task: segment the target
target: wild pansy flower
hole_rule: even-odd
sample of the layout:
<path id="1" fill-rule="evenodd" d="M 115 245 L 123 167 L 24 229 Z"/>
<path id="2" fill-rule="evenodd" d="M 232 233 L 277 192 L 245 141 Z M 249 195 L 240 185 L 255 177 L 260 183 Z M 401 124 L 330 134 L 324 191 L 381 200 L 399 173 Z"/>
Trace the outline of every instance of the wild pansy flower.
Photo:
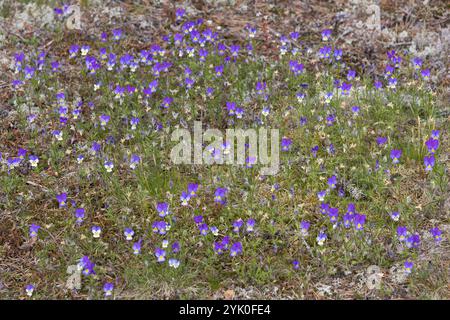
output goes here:
<path id="1" fill-rule="evenodd" d="M 53 137 L 58 141 L 62 141 L 63 139 L 63 132 L 59 130 L 53 130 L 52 133 Z"/>
<path id="2" fill-rule="evenodd" d="M 326 119 L 326 122 L 327 126 L 332 126 L 336 120 L 336 118 L 334 114 L 330 114 L 332 115 L 328 115 Z"/>
<path id="3" fill-rule="evenodd" d="M 31 167 L 36 168 L 39 162 L 39 158 L 38 157 L 34 155 L 30 155 L 29 158 L 29 160 Z"/>
<path id="4" fill-rule="evenodd" d="M 341 90 L 341 94 L 345 96 L 349 95 L 352 87 L 352 84 L 344 82 L 343 82 L 340 88 Z"/>
<path id="5" fill-rule="evenodd" d="M 352 215 L 356 213 L 356 208 L 354 203 L 349 203 L 347 207 L 347 213 L 351 214 Z"/>
<path id="6" fill-rule="evenodd" d="M 180 261 L 174 258 L 170 258 L 172 259 L 169 259 L 168 264 L 169 262 L 169 266 L 175 268 L 175 269 L 179 267 L 180 263 Z"/>
<path id="7" fill-rule="evenodd" d="M 25 76 L 25 80 L 26 78 L 27 80 L 32 78 L 35 72 L 35 68 L 34 68 L 30 66 L 26 66 L 24 69 Z"/>
<path id="8" fill-rule="evenodd" d="M 67 193 L 63 193 L 56 195 L 56 200 L 58 201 L 59 205 L 60 209 L 61 208 L 66 206 L 67 197 Z"/>
<path id="9" fill-rule="evenodd" d="M 395 149 L 391 150 L 390 156 L 394 164 L 400 163 L 399 162 L 399 160 L 402 154 L 402 150 L 398 149 Z"/>
<path id="10" fill-rule="evenodd" d="M 330 189 L 335 189 L 336 187 L 337 181 L 337 177 L 334 175 L 330 177 L 327 182 Z"/>
<path id="11" fill-rule="evenodd" d="M 431 138 L 435 139 L 439 139 L 440 131 L 441 130 L 432 130 L 431 137 Z"/>
<path id="12" fill-rule="evenodd" d="M 343 217 L 343 224 L 345 228 L 349 228 L 353 222 L 354 216 L 354 214 L 347 212 L 346 213 Z"/>
<path id="13" fill-rule="evenodd" d="M 306 221 L 302 221 L 300 224 L 300 232 L 302 236 L 307 236 L 308 234 L 308 233 L 310 226 L 310 222 Z"/>
<path id="14" fill-rule="evenodd" d="M 92 155 L 94 155 L 98 154 L 102 146 L 96 141 L 95 140 L 92 144 L 91 148 L 90 150 Z"/>
<path id="15" fill-rule="evenodd" d="M 392 62 L 393 62 L 395 67 L 398 68 L 399 68 L 402 61 L 402 58 L 399 56 L 395 56 L 392 58 Z"/>
<path id="16" fill-rule="evenodd" d="M 322 190 L 322 191 L 317 192 L 317 196 L 319 201 L 322 202 L 323 202 L 325 197 L 327 193 L 326 190 Z"/>
<path id="17" fill-rule="evenodd" d="M 29 228 L 29 234 L 31 238 L 36 238 L 38 234 L 38 230 L 41 228 L 40 226 L 35 224 L 31 224 Z"/>
<path id="18" fill-rule="evenodd" d="M 228 111 L 228 115 L 234 115 L 235 113 L 236 107 L 236 103 L 232 102 L 226 102 L 226 106 Z"/>
<path id="19" fill-rule="evenodd" d="M 331 101 L 333 97 L 333 93 L 332 92 L 328 92 L 323 95 L 323 99 L 326 104 L 329 104 Z"/>
<path id="20" fill-rule="evenodd" d="M 429 153 L 434 154 L 437 150 L 439 146 L 439 140 L 431 138 L 425 142 L 425 144 L 427 148 Z"/>
<path id="21" fill-rule="evenodd" d="M 412 62 L 414 69 L 419 70 L 421 67 L 423 62 L 421 58 L 416 57 L 414 58 L 413 58 Z"/>
<path id="22" fill-rule="evenodd" d="M 293 72 L 295 76 L 297 76 L 303 73 L 304 67 L 304 65 L 294 60 L 292 60 L 289 62 L 289 66 L 292 73 Z"/>
<path id="23" fill-rule="evenodd" d="M 220 255 L 221 254 L 225 251 L 225 248 L 223 244 L 219 242 L 214 242 L 213 249 L 215 253 Z"/>
<path id="24" fill-rule="evenodd" d="M 90 46 L 88 45 L 83 45 L 81 48 L 81 54 L 82 56 L 86 56 L 90 49 Z"/>
<path id="25" fill-rule="evenodd" d="M 316 239 L 318 245 L 321 246 L 323 245 L 327 238 L 327 234 L 322 231 L 321 230 Z"/>
<path id="26" fill-rule="evenodd" d="M 15 90 L 16 89 L 17 89 L 25 83 L 25 82 L 19 79 L 16 79 L 12 81 L 11 84 Z"/>
<path id="27" fill-rule="evenodd" d="M 81 164 L 82 163 L 84 159 L 84 155 L 80 154 L 81 155 L 78 155 L 76 159 L 78 164 Z"/>
<path id="28" fill-rule="evenodd" d="M 165 238 L 162 242 L 162 248 L 164 248 L 164 249 L 168 247 L 169 241 L 166 239 Z"/>
<path id="29" fill-rule="evenodd" d="M 78 52 L 80 49 L 80 47 L 75 44 L 74 44 L 70 46 L 69 51 L 69 58 L 75 58 L 77 56 Z"/>
<path id="30" fill-rule="evenodd" d="M 185 9 L 181 8 L 177 8 L 175 12 L 176 16 L 176 20 L 178 21 L 181 20 L 185 13 Z"/>
<path id="31" fill-rule="evenodd" d="M 75 209 L 75 214 L 76 222 L 77 224 L 81 224 L 83 221 L 85 217 L 85 209 L 83 208 L 79 208 Z"/>
<path id="32" fill-rule="evenodd" d="M 240 47 L 239 45 L 231 45 L 230 48 L 230 52 L 232 57 L 236 58 L 237 57 L 239 53 Z"/>
<path id="33" fill-rule="evenodd" d="M 92 232 L 94 238 L 99 238 L 102 230 L 101 227 L 97 226 L 93 226 L 91 229 L 91 233 Z"/>
<path id="34" fill-rule="evenodd" d="M 241 107 L 237 107 L 235 110 L 235 115 L 237 119 L 241 119 L 243 117 L 244 111 Z"/>
<path id="35" fill-rule="evenodd" d="M 236 242 L 232 244 L 230 248 L 230 256 L 233 257 L 234 257 L 243 252 L 243 248 L 241 242 Z"/>
<path id="36" fill-rule="evenodd" d="M 323 30 L 321 34 L 323 42 L 324 41 L 328 41 L 330 39 L 332 32 L 332 30 L 330 29 L 327 29 Z"/>
<path id="37" fill-rule="evenodd" d="M 421 75 L 424 80 L 428 80 L 430 77 L 430 71 L 429 69 L 425 69 L 421 71 Z"/>
<path id="38" fill-rule="evenodd" d="M 107 59 L 108 55 L 107 54 L 107 49 L 105 48 L 100 48 L 99 50 L 99 54 L 102 60 L 103 58 L 103 60 Z"/>
<path id="39" fill-rule="evenodd" d="M 150 90 L 150 94 L 155 93 L 157 88 L 158 88 L 158 80 L 155 80 L 151 81 L 148 85 L 148 89 Z"/>
<path id="40" fill-rule="evenodd" d="M 406 246 L 409 248 L 418 248 L 420 244 L 420 236 L 417 234 L 413 234 L 406 238 Z"/>
<path id="41" fill-rule="evenodd" d="M 159 214 L 160 217 L 164 217 L 169 214 L 169 205 L 165 202 L 161 202 L 157 204 L 156 209 Z"/>
<path id="42" fill-rule="evenodd" d="M 292 144 L 292 139 L 291 139 L 287 137 L 283 137 L 281 140 L 281 147 L 282 151 L 289 151 Z"/>
<path id="43" fill-rule="evenodd" d="M 86 56 L 85 60 L 85 64 L 88 71 L 91 75 L 95 74 L 97 70 L 99 70 L 101 67 L 101 63 L 94 57 L 90 56 Z"/>
<path id="44" fill-rule="evenodd" d="M 256 157 L 247 157 L 246 160 L 246 167 L 248 168 L 252 168 L 255 163 L 256 165 L 257 159 Z"/>
<path id="45" fill-rule="evenodd" d="M 397 79 L 393 77 L 391 77 L 388 79 L 388 83 L 387 87 L 391 89 L 395 89 L 397 84 Z"/>
<path id="46" fill-rule="evenodd" d="M 123 35 L 123 33 L 121 29 L 114 29 L 112 30 L 113 40 L 116 41 L 117 41 L 121 39 Z"/>
<path id="47" fill-rule="evenodd" d="M 391 216 L 392 220 L 397 222 L 398 220 L 399 222 L 400 214 L 398 211 L 395 211 L 390 213 L 390 218 Z"/>
<path id="48" fill-rule="evenodd" d="M 25 293 L 26 291 L 27 296 L 31 297 L 35 289 L 35 288 L 32 284 L 28 284 L 25 288 Z"/>
<path id="49" fill-rule="evenodd" d="M 183 191 L 180 197 L 181 204 L 182 206 L 186 206 L 188 205 L 188 201 L 189 201 L 191 197 L 190 196 L 188 193 Z"/>
<path id="50" fill-rule="evenodd" d="M 225 204 L 226 200 L 225 198 L 228 191 L 226 188 L 217 188 L 215 192 L 214 198 L 214 202 L 222 204 Z"/>
<path id="51" fill-rule="evenodd" d="M 382 85 L 383 86 L 382 82 L 377 80 L 377 81 L 374 82 L 374 87 L 378 90 L 382 89 Z"/>
<path id="52" fill-rule="evenodd" d="M 321 214 L 328 214 L 330 207 L 328 203 L 322 203 L 320 207 L 320 210 Z"/>
<path id="53" fill-rule="evenodd" d="M 228 236 L 224 236 L 222 240 L 222 244 L 226 250 L 229 246 L 230 242 L 230 237 Z"/>
<path id="54" fill-rule="evenodd" d="M 172 245 L 172 252 L 174 253 L 178 253 L 180 250 L 180 245 L 178 241 L 175 241 Z"/>
<path id="55" fill-rule="evenodd" d="M 304 93 L 300 92 L 298 92 L 297 94 L 296 92 L 296 97 L 298 102 L 301 103 L 303 102 L 306 96 Z"/>
<path id="56" fill-rule="evenodd" d="M 205 62 L 206 60 L 207 55 L 208 57 L 208 51 L 205 49 L 200 49 L 199 52 L 199 61 L 201 62 Z"/>
<path id="57" fill-rule="evenodd" d="M 239 218 L 239 219 L 233 222 L 233 232 L 238 233 L 243 224 L 243 220 Z"/>
<path id="58" fill-rule="evenodd" d="M 13 157 L 15 158 L 8 158 L 7 161 L 8 168 L 9 170 L 13 169 L 18 166 L 19 166 L 22 160 L 18 157 Z"/>
<path id="59" fill-rule="evenodd" d="M 103 114 L 99 116 L 100 124 L 103 128 L 105 127 L 110 120 L 111 117 L 108 115 Z"/>
<path id="60" fill-rule="evenodd" d="M 379 146 L 383 146 L 382 145 L 386 144 L 386 143 L 388 139 L 385 137 L 377 137 L 376 141 Z"/>
<path id="61" fill-rule="evenodd" d="M 299 261 L 297 260 L 295 260 L 291 263 L 293 264 L 293 268 L 294 270 L 298 270 L 299 268 Z"/>
<path id="62" fill-rule="evenodd" d="M 115 89 L 114 90 L 114 95 L 115 99 L 119 99 L 118 100 L 124 97 L 125 93 L 125 87 L 119 86 L 121 85 L 116 85 Z M 109 119 L 108 120 L 109 122 Z"/>
<path id="63" fill-rule="evenodd" d="M 336 48 L 334 51 L 333 55 L 336 61 L 337 61 L 341 60 L 343 52 L 342 50 Z"/>
<path id="64" fill-rule="evenodd" d="M 113 292 L 114 287 L 113 283 L 108 283 L 110 282 L 106 283 L 105 283 L 103 287 L 103 292 L 104 290 L 105 297 L 111 296 L 112 294 L 112 290 Z"/>
<path id="65" fill-rule="evenodd" d="M 215 236 L 218 236 L 219 232 L 219 229 L 215 226 L 211 226 L 210 229 L 211 233 Z"/>
<path id="66" fill-rule="evenodd" d="M 349 70 L 347 74 L 347 80 L 350 81 L 356 77 L 356 71 L 352 70 Z"/>
<path id="67" fill-rule="evenodd" d="M 187 191 L 190 196 L 190 197 L 194 197 L 197 196 L 198 184 L 194 183 L 189 183 L 187 189 Z"/>
<path id="68" fill-rule="evenodd" d="M 262 95 L 264 92 L 266 88 L 266 82 L 260 82 L 258 81 L 255 88 L 256 92 L 258 95 Z"/>
<path id="69" fill-rule="evenodd" d="M 125 237 L 127 241 L 131 241 L 133 239 L 134 231 L 130 228 L 125 228 L 124 233 Z"/>
<path id="70" fill-rule="evenodd" d="M 132 117 L 130 121 L 131 129 L 132 130 L 136 130 L 136 128 L 140 121 L 140 119 L 136 117 Z"/>
<path id="71" fill-rule="evenodd" d="M 339 209 L 336 207 L 330 207 L 328 213 L 329 218 L 331 223 L 336 224 L 339 216 Z"/>
<path id="72" fill-rule="evenodd" d="M 319 57 L 323 59 L 327 59 L 330 58 L 332 50 L 333 49 L 329 46 L 325 46 L 319 49 Z"/>
<path id="73" fill-rule="evenodd" d="M 157 258 L 157 260 L 160 264 L 161 263 L 165 261 L 166 254 L 166 251 L 160 248 L 156 248 L 154 253 Z"/>
<path id="74" fill-rule="evenodd" d="M 203 222 L 203 216 L 199 215 L 195 216 L 194 217 L 194 221 L 197 225 Z"/>
<path id="75" fill-rule="evenodd" d="M 94 269 L 95 265 L 89 258 L 88 256 L 83 256 L 79 261 L 78 265 L 77 265 L 79 270 L 85 275 L 95 274 L 95 273 Z"/>
<path id="76" fill-rule="evenodd" d="M 133 254 L 137 255 L 141 253 L 141 240 L 140 240 L 136 242 L 135 242 L 132 247 L 133 251 Z"/>
<path id="77" fill-rule="evenodd" d="M 332 155 L 336 154 L 335 153 L 335 149 L 333 144 L 330 144 L 327 148 L 327 152 Z"/>
<path id="78" fill-rule="evenodd" d="M 251 218 L 247 220 L 246 225 L 247 229 L 246 227 L 247 232 L 253 232 L 254 230 L 256 221 L 252 218 Z"/>
<path id="79" fill-rule="evenodd" d="M 26 149 L 20 148 L 19 147 L 18 152 L 17 156 L 21 159 L 24 159 L 28 151 Z"/>
<path id="80" fill-rule="evenodd" d="M 408 234 L 408 232 L 407 228 L 403 226 L 399 226 L 398 228 L 397 226 L 397 236 L 400 242 L 401 241 L 405 241 Z"/>
<path id="81" fill-rule="evenodd" d="M 209 86 L 206 90 L 206 96 L 208 97 L 212 97 L 214 92 L 214 89 L 210 87 Z"/>
<path id="82" fill-rule="evenodd" d="M 112 161 L 108 161 L 108 160 L 104 162 L 104 167 L 106 171 L 106 172 L 111 173 L 114 167 L 114 165 Z"/>
<path id="83" fill-rule="evenodd" d="M 431 156 L 425 156 L 424 159 L 425 171 L 432 171 L 433 168 L 435 164 L 435 159 L 434 155 L 429 155 Z"/>
<path id="84" fill-rule="evenodd" d="M 363 230 L 366 219 L 366 215 L 362 214 L 355 214 L 353 220 L 354 225 L 356 230 Z"/>
<path id="85" fill-rule="evenodd" d="M 191 89 L 194 83 L 194 80 L 190 78 L 186 78 L 185 80 L 185 84 L 187 89 Z"/>
<path id="86" fill-rule="evenodd" d="M 16 70 L 16 73 L 20 71 L 21 70 L 22 62 L 24 61 L 25 55 L 23 52 L 18 52 L 20 53 L 15 53 L 14 56 Z"/>
<path id="87" fill-rule="evenodd" d="M 60 65 L 58 61 L 52 61 L 50 66 L 51 66 L 52 73 L 53 72 L 57 72 L 58 70 Z"/>
<path id="88" fill-rule="evenodd" d="M 161 235 L 163 235 L 167 233 L 168 225 L 165 221 L 157 221 L 152 224 L 152 226 L 153 232 L 157 232 Z"/>
<path id="89" fill-rule="evenodd" d="M 378 171 L 380 167 L 379 160 L 377 159 L 375 163 L 375 167 L 374 170 L 377 171 Z"/>
<path id="90" fill-rule="evenodd" d="M 436 242 L 440 242 L 442 239 L 442 234 L 441 230 L 437 227 L 435 227 L 431 229 L 430 232 L 431 233 L 433 237 Z"/>
<path id="91" fill-rule="evenodd" d="M 141 159 L 138 155 L 134 154 L 132 154 L 130 160 L 130 168 L 133 170 L 135 170 L 138 164 L 140 163 Z"/>
<path id="92" fill-rule="evenodd" d="M 302 127 L 306 125 L 308 123 L 308 119 L 305 117 L 300 117 L 300 124 Z"/>
<path id="93" fill-rule="evenodd" d="M 412 271 L 413 266 L 414 266 L 413 262 L 407 260 L 406 262 L 405 260 L 404 266 L 404 270 L 405 274 L 409 275 Z"/>
<path id="94" fill-rule="evenodd" d="M 354 106 L 350 109 L 352 110 L 354 116 L 357 116 L 358 115 L 360 111 L 360 107 L 358 106 Z"/>
<path id="95" fill-rule="evenodd" d="M 64 117 L 60 117 L 60 123 L 63 127 L 64 126 L 67 124 L 68 118 Z"/>
<path id="96" fill-rule="evenodd" d="M 269 115 L 270 111 L 270 107 L 266 106 L 264 108 L 263 106 L 262 112 L 261 112 L 264 117 L 267 117 Z"/>
<path id="97" fill-rule="evenodd" d="M 58 110 L 60 117 L 64 117 L 67 116 L 68 111 L 68 107 L 62 104 L 66 103 L 65 102 L 64 97 L 64 93 L 62 99 L 58 99 L 58 95 L 57 93 L 58 104 L 59 102 L 60 106 Z"/>
<path id="98" fill-rule="evenodd" d="M 73 119 L 76 120 L 78 119 L 81 114 L 81 110 L 79 109 L 74 109 L 72 112 Z"/>
<path id="99" fill-rule="evenodd" d="M 162 108 L 165 109 L 169 108 L 173 101 L 173 98 L 169 97 L 164 97 L 161 105 Z"/>
<path id="100" fill-rule="evenodd" d="M 112 71 L 114 67 L 116 64 L 116 58 L 117 56 L 115 54 L 111 53 L 108 56 L 108 60 L 106 64 L 107 69 L 108 71 Z"/>
<path id="101" fill-rule="evenodd" d="M 201 235 L 204 236 L 206 236 L 209 230 L 208 225 L 205 223 L 201 223 L 203 224 L 199 224 L 198 227 L 199 230 Z"/>

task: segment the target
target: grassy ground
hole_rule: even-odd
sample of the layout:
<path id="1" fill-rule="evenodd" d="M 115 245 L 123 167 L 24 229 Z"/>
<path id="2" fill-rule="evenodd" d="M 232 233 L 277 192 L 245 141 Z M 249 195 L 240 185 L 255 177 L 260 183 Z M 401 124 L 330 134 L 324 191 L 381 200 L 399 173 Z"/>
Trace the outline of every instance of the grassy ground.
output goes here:
<path id="1" fill-rule="evenodd" d="M 358 73 L 355 79 L 347 80 L 348 65 L 339 61 L 318 58 L 317 53 L 324 45 L 338 46 L 332 40 L 314 45 L 292 41 L 288 48 L 300 47 L 299 53 L 269 57 L 264 54 L 262 41 L 248 39 L 242 43 L 238 58 L 224 63 L 224 57 L 215 53 L 216 43 L 204 46 L 210 51 L 204 63 L 198 57 L 180 56 L 173 45 L 156 40 L 165 50 L 164 56 L 156 56 L 148 67 L 142 62 L 134 73 L 129 69 L 108 71 L 97 50 L 103 47 L 120 57 L 128 53 L 138 58 L 140 49 L 127 33 L 120 41 L 109 40 L 102 43 L 96 34 L 90 39 L 57 28 L 42 71 L 25 80 L 23 70 L 12 76 L 25 82 L 16 89 L 8 85 L 1 94 L 13 110 L 0 120 L 2 167 L 0 174 L 0 298 L 26 298 L 25 285 L 34 284 L 33 299 L 96 299 L 105 296 L 102 288 L 105 282 L 113 282 L 115 299 L 214 298 L 423 298 L 448 298 L 448 234 L 449 228 L 448 119 L 439 112 L 440 93 L 413 68 L 411 56 L 398 53 L 403 59 L 394 76 L 399 80 L 395 89 L 387 88 L 389 76 L 376 78 L 384 83 L 381 90 L 374 88 L 374 77 Z M 276 128 L 293 141 L 290 150 L 282 153 L 280 171 L 276 176 L 259 176 L 259 167 L 173 165 L 169 159 L 172 130 L 181 126 L 192 128 L 193 120 L 202 120 L 206 127 Z M 84 255 L 95 263 L 94 274 L 81 276 L 81 290 L 67 290 L 67 266 L 76 265 Z M 93 76 L 87 73 L 84 57 L 69 58 L 68 50 L 71 44 L 90 45 L 89 55 L 96 56 L 102 66 Z M 343 218 L 349 203 L 354 203 L 358 212 L 367 216 L 362 230 L 344 227 Z M 219 256 L 212 247 L 226 235 L 243 245 L 243 252 L 232 258 L 228 251 Z M 430 154 L 425 144 L 434 130 L 440 130 L 439 147 L 435 153 L 435 164 L 430 172 L 425 172 L 424 157 Z M 409 248 L 396 237 L 398 226 L 406 226 L 411 233 L 421 235 L 419 248 Z M 339 209 L 338 224 L 331 223 L 329 215 L 320 213 L 321 203 L 316 193 L 328 189 L 324 202 Z M 26 64 L 34 67 L 40 44 L 37 38 L 26 41 Z M 201 235 L 193 217 L 201 215 L 208 226 L 218 226 L 219 235 Z M 188 206 L 182 206 L 179 198 L 190 182 L 199 184 L 197 196 L 190 199 Z M 243 118 L 229 117 L 226 108 L 226 101 L 234 101 L 245 110 Z M 115 85 L 136 87 L 139 93 L 115 99 Z M 169 241 L 166 261 L 159 264 L 154 254 L 164 239 Z M 172 225 L 166 235 L 152 232 L 152 223 L 162 219 Z M 155 61 L 170 61 L 173 65 L 158 77 L 151 73 Z M 146 102 L 141 90 L 156 78 L 160 82 L 156 91 Z M 228 187 L 227 204 L 214 203 L 214 191 L 220 187 Z M 19 148 L 27 149 L 27 154 L 17 167 L 11 168 L 7 160 L 15 159 Z M 155 208 L 158 202 L 168 202 L 171 215 L 160 218 Z M 297 76 L 288 68 L 291 59 L 304 63 L 304 72 Z M 348 97 L 334 84 L 335 79 L 353 84 Z M 255 92 L 256 82 L 266 82 L 267 101 Z M 185 67 L 192 69 L 193 88 L 185 87 Z M 59 105 L 68 106 L 67 124 L 61 125 Z M 392 149 L 403 150 L 399 163 L 395 165 L 389 155 Z M 76 224 L 75 208 L 84 208 L 86 213 L 82 224 Z M 129 167 L 131 153 L 142 158 L 135 171 Z M 442 229 L 442 241 L 432 239 L 430 228 Z M 300 224 L 303 220 L 311 223 L 308 235 L 301 235 Z M 247 233 L 245 223 L 250 217 L 256 220 L 255 230 Z M 55 197 L 67 192 L 67 206 L 60 207 Z M 132 228 L 135 233 L 133 241 L 125 241 L 124 228 Z M 131 245 L 141 238 L 142 252 L 135 256 Z M 168 109 L 160 108 L 163 98 L 168 96 L 175 99 Z M 245 221 L 238 234 L 233 232 L 232 224 L 238 219 Z M 404 261 L 414 262 L 411 275 L 404 275 Z M 37 237 L 29 237 L 30 224 L 40 225 Z M 101 128 L 99 117 L 105 113 L 111 117 L 105 128 Z M 329 238 L 320 246 L 315 239 L 322 230 Z M 78 120 L 71 114 L 80 98 L 82 103 Z M 101 144 L 101 151 L 94 156 L 89 150 L 94 142 Z M 102 228 L 101 238 L 94 238 L 91 229 L 94 225 Z M 338 186 L 331 190 L 326 181 L 335 174 Z M 39 156 L 39 164 L 34 169 L 28 160 L 30 155 Z M 178 259 L 181 266 L 172 269 L 168 264 L 169 257 Z M 224 74 L 217 78 L 213 67 L 224 64 Z M 219 31 L 218 42 L 231 46 L 236 39 L 222 39 Z M 112 172 L 107 172 L 104 165 L 106 159 L 115 163 Z M 61 66 L 57 72 L 51 72 L 51 61 L 59 61 Z M 133 131 L 129 122 L 133 116 L 141 120 Z M 171 245 L 178 240 L 181 252 L 171 253 Z M 256 50 L 250 56 L 244 46 L 252 42 Z M 58 141 L 52 134 L 53 130 L 62 130 L 62 140 Z M 65 101 L 58 103 L 56 97 L 59 92 L 65 92 Z M 394 221 L 389 214 L 394 211 L 400 212 L 399 221 Z M 334 94 L 329 104 L 322 97 L 330 91 Z M 205 96 L 206 87 L 215 88 L 212 97 Z M 377 145 L 377 137 L 387 137 L 385 145 Z M 264 117 L 261 110 L 270 105 L 270 114 Z M 79 154 L 86 156 L 82 164 L 76 163 Z M 306 95 L 300 103 L 296 95 L 299 91 Z M 29 121 L 30 114 L 38 115 L 33 123 Z M 326 119 L 331 115 L 335 117 L 331 126 Z M 316 156 L 310 150 L 315 146 L 319 146 Z M 102 83 L 97 91 L 93 89 L 98 80 Z M 353 106 L 361 107 L 357 115 L 352 110 Z M 201 32 L 209 27 L 204 24 L 198 27 Z M 298 261 L 298 270 L 293 267 L 293 260 Z"/>

